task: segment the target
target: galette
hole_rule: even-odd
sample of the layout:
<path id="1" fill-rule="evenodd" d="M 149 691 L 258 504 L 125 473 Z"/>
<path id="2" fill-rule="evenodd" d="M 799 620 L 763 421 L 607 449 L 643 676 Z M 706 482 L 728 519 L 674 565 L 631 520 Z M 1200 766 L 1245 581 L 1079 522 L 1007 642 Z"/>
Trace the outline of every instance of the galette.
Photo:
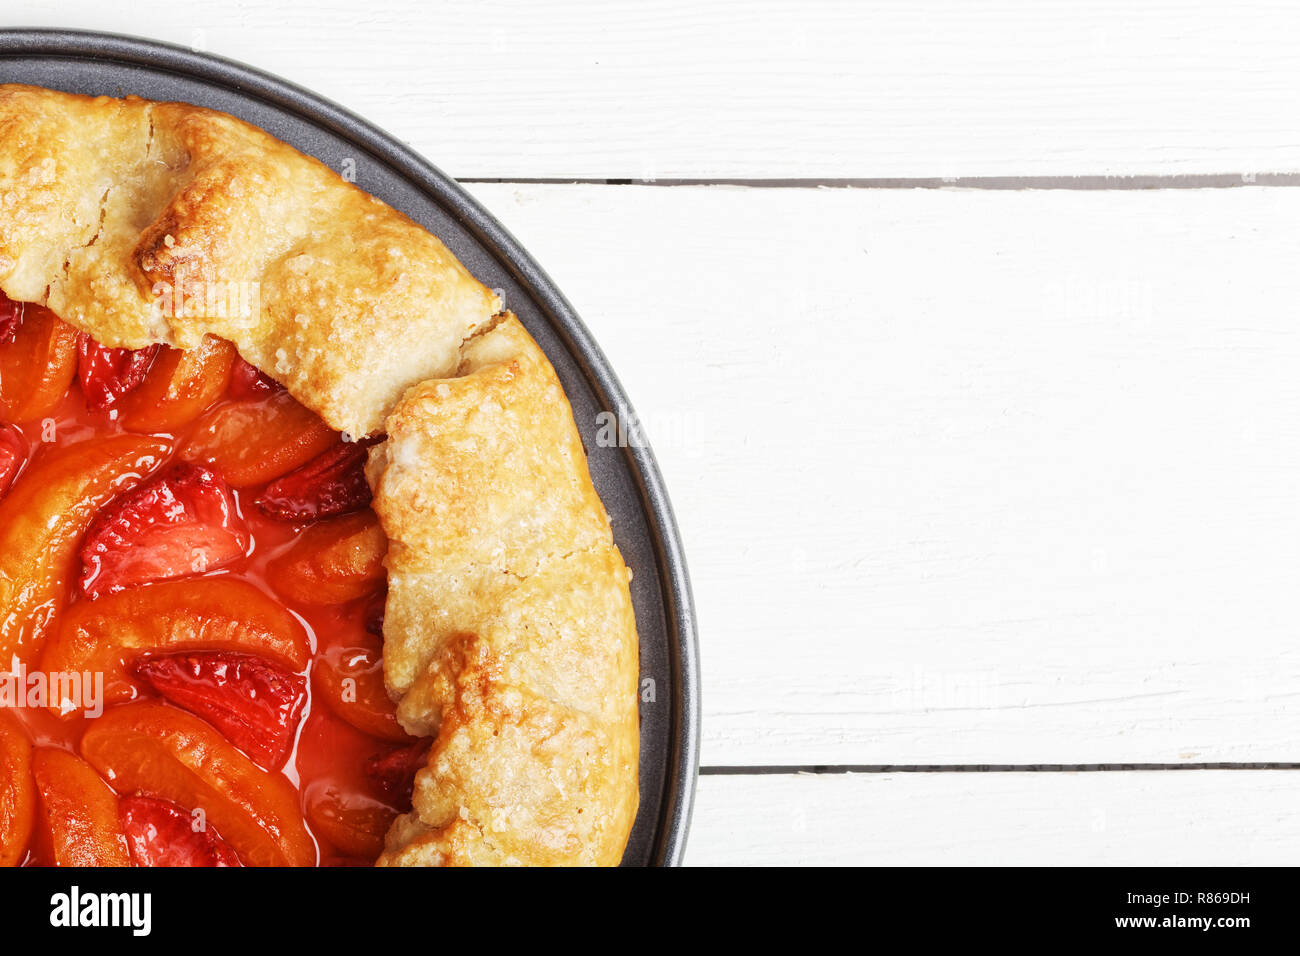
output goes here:
<path id="1" fill-rule="evenodd" d="M 0 865 L 190 866 L 433 865 L 617 865 L 638 807 L 638 643 L 627 569 L 596 491 L 570 405 L 549 361 L 518 319 L 429 232 L 312 159 L 244 121 L 190 104 L 76 95 L 9 84 L 0 93 Z"/>

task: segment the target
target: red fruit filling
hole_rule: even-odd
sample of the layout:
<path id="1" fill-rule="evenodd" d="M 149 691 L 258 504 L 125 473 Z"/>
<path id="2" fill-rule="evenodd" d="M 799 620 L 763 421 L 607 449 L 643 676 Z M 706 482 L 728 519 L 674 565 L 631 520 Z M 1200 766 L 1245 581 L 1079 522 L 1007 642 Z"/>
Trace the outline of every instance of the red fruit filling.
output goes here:
<path id="1" fill-rule="evenodd" d="M 101 512 L 88 531 L 81 552 L 82 566 L 81 589 L 91 599 L 139 584 L 191 576 L 223 568 L 246 553 L 250 539 L 231 490 L 218 475 L 201 465 L 181 464 L 119 498 Z"/>

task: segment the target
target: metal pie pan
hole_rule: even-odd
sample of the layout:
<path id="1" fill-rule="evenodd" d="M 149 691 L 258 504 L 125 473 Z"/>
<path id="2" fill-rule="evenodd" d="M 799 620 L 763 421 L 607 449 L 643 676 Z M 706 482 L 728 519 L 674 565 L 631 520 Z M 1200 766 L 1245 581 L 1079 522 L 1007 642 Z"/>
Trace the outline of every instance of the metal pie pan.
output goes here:
<path id="1" fill-rule="evenodd" d="M 498 290 L 548 354 L 567 392 L 588 453 L 592 477 L 613 521 L 616 541 L 634 574 L 632 589 L 639 631 L 642 680 L 640 810 L 622 865 L 678 865 L 682 860 L 693 801 L 699 748 L 699 677 L 694 612 L 686 566 L 673 514 L 654 455 L 644 444 L 610 448 L 596 442 L 602 412 L 632 416 L 631 406 L 610 365 L 563 294 L 517 241 L 461 187 L 409 148 L 375 126 L 307 90 L 233 61 L 154 41 L 107 34 L 60 30 L 0 30 L 0 82 L 24 83 L 72 92 L 189 102 L 231 113 L 264 129 L 338 171 L 355 172 L 355 183 L 436 233 L 483 283 Z"/>

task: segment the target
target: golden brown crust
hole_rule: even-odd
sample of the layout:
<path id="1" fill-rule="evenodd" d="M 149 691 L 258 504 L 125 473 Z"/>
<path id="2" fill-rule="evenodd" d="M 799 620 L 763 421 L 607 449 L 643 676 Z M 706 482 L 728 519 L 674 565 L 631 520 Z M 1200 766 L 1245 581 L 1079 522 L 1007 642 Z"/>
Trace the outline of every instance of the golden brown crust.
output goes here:
<path id="1" fill-rule="evenodd" d="M 223 337 L 334 427 L 357 435 L 387 432 L 367 465 L 377 513 L 390 540 L 384 671 L 404 725 L 435 740 L 428 765 L 417 777 L 414 812 L 394 824 L 381 865 L 617 864 L 637 807 L 637 645 L 627 569 L 615 547 L 563 389 L 544 355 L 513 315 L 495 316 L 500 304 L 437 239 L 401 215 L 259 129 L 225 115 L 185 104 L 84 97 L 13 85 L 0 89 L 0 288 L 14 299 L 42 302 L 104 344 L 139 347 L 156 341 L 191 348 L 209 333 Z"/>
<path id="2" fill-rule="evenodd" d="M 412 387 L 388 419 L 388 441 L 371 452 L 370 471 L 377 511 L 389 537 L 384 671 L 401 720 L 412 733 L 436 736 L 429 766 L 417 778 L 415 809 L 424 828 L 412 832 L 419 851 L 394 838 L 381 863 L 399 863 L 435 851 L 453 862 L 467 859 L 461 824 L 478 831 L 473 853 L 528 864 L 617 864 L 637 805 L 637 660 L 628 571 L 612 541 L 609 522 L 590 482 L 579 437 L 551 365 L 513 315 L 467 344 L 458 376 Z"/>
<path id="3" fill-rule="evenodd" d="M 462 342 L 500 309 L 497 297 L 473 278 L 438 239 L 397 212 L 266 133 L 230 116 L 186 104 L 85 97 L 8 84 L 0 94 L 0 287 L 13 298 L 46 303 L 64 319 L 110 345 L 137 347 L 156 341 L 191 348 L 208 332 L 232 340 L 245 358 L 283 383 L 334 427 L 357 435 L 376 433 L 403 390 L 421 381 L 454 373 Z"/>

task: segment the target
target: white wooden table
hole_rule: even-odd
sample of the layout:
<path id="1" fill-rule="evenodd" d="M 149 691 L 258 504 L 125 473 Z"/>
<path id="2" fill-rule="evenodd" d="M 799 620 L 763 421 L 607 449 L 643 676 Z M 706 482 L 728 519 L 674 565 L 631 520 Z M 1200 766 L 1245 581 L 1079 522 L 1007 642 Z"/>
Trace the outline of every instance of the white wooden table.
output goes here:
<path id="1" fill-rule="evenodd" d="M 1300 846 L 1300 774 L 1277 764 L 1300 760 L 1300 121 L 1300 8 L 1287 3 L 793 0 L 526 3 L 406 0 L 199 0 L 191 3 L 6 0 L 4 25 L 86 27 L 160 38 L 240 59 L 317 90 L 391 130 L 469 186 L 545 265 L 596 333 L 645 420 L 678 509 L 698 599 L 705 684 L 703 765 L 689 863 L 1294 863 Z"/>

